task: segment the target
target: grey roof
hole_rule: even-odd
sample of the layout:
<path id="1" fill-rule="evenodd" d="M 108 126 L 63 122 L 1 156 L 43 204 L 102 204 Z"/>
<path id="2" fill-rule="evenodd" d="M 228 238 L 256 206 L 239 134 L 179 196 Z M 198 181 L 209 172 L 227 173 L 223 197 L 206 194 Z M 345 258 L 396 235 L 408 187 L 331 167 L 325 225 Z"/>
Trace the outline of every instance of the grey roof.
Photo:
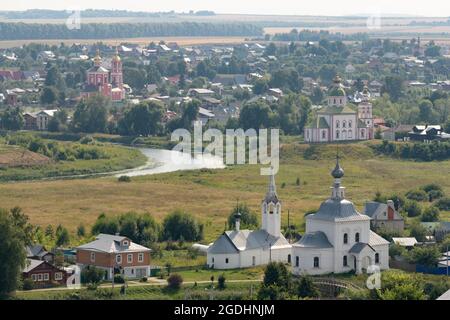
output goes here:
<path id="1" fill-rule="evenodd" d="M 370 245 L 366 243 L 358 242 L 359 243 L 355 243 L 349 251 L 349 253 L 359 254 L 360 253 L 366 248 L 370 248 L 371 250 L 376 251 Z"/>
<path id="2" fill-rule="evenodd" d="M 279 238 L 271 235 L 265 230 L 242 230 L 238 231 L 235 230 L 231 231 L 225 231 L 224 234 L 215 241 L 208 250 L 208 253 L 218 254 L 231 253 L 236 253 L 239 251 L 249 250 L 261 248 L 275 248 L 279 247 L 290 246 L 289 242 L 281 234 Z"/>
<path id="3" fill-rule="evenodd" d="M 132 242 L 130 239 L 130 245 L 127 247 L 121 246 L 121 242 L 125 239 L 129 239 L 127 237 L 104 234 L 99 234 L 94 241 L 88 243 L 77 247 L 76 250 L 81 249 L 95 251 L 110 253 L 122 252 L 145 251 L 151 251 L 150 249 Z"/>
<path id="4" fill-rule="evenodd" d="M 31 259 L 27 259 L 26 266 L 22 271 L 23 272 L 27 273 L 31 271 L 40 265 L 46 262 L 44 261 Z"/>
<path id="5" fill-rule="evenodd" d="M 389 241 L 386 240 L 371 230 L 370 229 L 369 238 L 369 245 L 373 246 L 382 245 L 389 245 Z"/>
<path id="6" fill-rule="evenodd" d="M 373 201 L 371 201 L 366 203 L 364 209 L 363 213 L 368 216 L 370 217 L 374 217 L 373 216 L 380 206 L 388 206 L 385 204 Z"/>
<path id="7" fill-rule="evenodd" d="M 279 201 L 276 190 L 275 178 L 273 174 L 272 173 L 269 177 L 269 187 L 264 200 L 263 201 L 267 203 L 278 203 Z"/>
<path id="8" fill-rule="evenodd" d="M 351 220 L 371 220 L 368 216 L 360 214 L 355 208 L 353 203 L 347 200 L 343 199 L 332 199 L 330 198 L 322 203 L 317 213 L 313 214 L 307 216 L 307 219 L 322 220 L 332 221 Z"/>
<path id="9" fill-rule="evenodd" d="M 298 242 L 293 245 L 299 247 L 312 248 L 333 248 L 332 244 L 329 241 L 326 235 L 326 234 L 321 231 L 317 231 L 315 232 L 305 233 L 302 237 Z"/>

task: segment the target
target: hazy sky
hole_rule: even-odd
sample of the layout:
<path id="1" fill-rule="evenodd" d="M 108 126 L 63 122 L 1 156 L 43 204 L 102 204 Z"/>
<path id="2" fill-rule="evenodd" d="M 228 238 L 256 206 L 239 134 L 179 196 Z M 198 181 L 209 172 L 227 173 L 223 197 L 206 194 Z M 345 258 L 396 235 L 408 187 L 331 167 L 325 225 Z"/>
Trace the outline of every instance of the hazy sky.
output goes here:
<path id="1" fill-rule="evenodd" d="M 218 13 L 248 13 L 271 14 L 330 15 L 343 15 L 367 13 L 390 13 L 406 15 L 435 16 L 450 16 L 450 1 L 446 0 L 120 0 L 32 0 L 1 0 L 0 10 L 23 10 L 31 8 L 47 8 L 56 9 L 81 8 L 124 9 L 136 11 L 167 11 L 174 10 L 178 12 L 193 10 L 212 10 Z"/>

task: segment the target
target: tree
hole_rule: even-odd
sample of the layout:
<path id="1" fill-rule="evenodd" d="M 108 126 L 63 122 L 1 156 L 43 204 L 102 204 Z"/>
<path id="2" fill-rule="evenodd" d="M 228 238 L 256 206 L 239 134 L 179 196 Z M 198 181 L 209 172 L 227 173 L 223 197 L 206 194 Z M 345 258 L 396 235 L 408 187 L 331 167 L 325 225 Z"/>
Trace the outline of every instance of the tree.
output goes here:
<path id="1" fill-rule="evenodd" d="M 53 87 L 44 87 L 44 89 L 42 91 L 40 98 L 41 103 L 44 104 L 53 104 L 56 102 L 58 94 L 57 90 Z"/>
<path id="2" fill-rule="evenodd" d="M 89 133 L 98 132 L 106 132 L 108 111 L 107 110 L 110 104 L 110 99 L 101 95 L 97 94 L 88 98 L 87 100 L 82 100 L 77 106 L 73 118 L 71 125 L 73 131 L 78 132 L 85 132 Z"/>
<path id="3" fill-rule="evenodd" d="M 162 126 L 161 122 L 163 114 L 163 109 L 161 105 L 157 103 L 153 102 L 142 102 L 127 110 L 124 116 L 119 123 L 119 129 L 123 134 L 134 135 L 140 135 L 147 136 L 152 134 L 156 134 L 160 131 Z"/>
<path id="4" fill-rule="evenodd" d="M 375 289 L 374 293 L 376 297 L 381 300 L 425 300 L 426 296 L 423 290 L 423 284 L 420 280 L 416 275 L 411 275 L 401 271 L 392 271 L 387 271 L 382 274 L 381 289 Z"/>
<path id="5" fill-rule="evenodd" d="M 84 225 L 82 224 L 80 224 L 77 228 L 77 236 L 80 238 L 84 237 L 86 234 L 86 230 Z"/>
<path id="6" fill-rule="evenodd" d="M 272 56 L 276 54 L 277 49 L 276 45 L 272 42 L 270 43 L 269 44 L 265 49 L 264 54 L 266 56 Z"/>
<path id="7" fill-rule="evenodd" d="M 254 94 L 260 95 L 265 93 L 269 88 L 268 83 L 266 79 L 262 78 L 263 79 L 258 79 L 253 83 L 253 87 L 252 89 Z"/>
<path id="8" fill-rule="evenodd" d="M 244 104 L 240 113 L 239 121 L 244 130 L 251 128 L 257 130 L 261 128 L 267 128 L 270 126 L 270 122 L 272 115 L 272 111 L 266 102 L 260 100 L 256 102 L 248 103 Z"/>
<path id="9" fill-rule="evenodd" d="M 0 123 L 2 128 L 8 130 L 18 130 L 22 129 L 24 124 L 24 120 L 21 112 L 19 108 L 17 107 L 9 107 L 1 114 Z"/>
<path id="10" fill-rule="evenodd" d="M 124 82 L 128 84 L 133 88 L 137 90 L 142 90 L 144 87 L 146 83 L 147 77 L 146 73 L 144 69 L 140 69 L 134 68 L 124 67 L 123 72 Z"/>
<path id="11" fill-rule="evenodd" d="M 253 211 L 252 213 L 245 203 L 238 203 L 233 209 L 228 218 L 228 224 L 229 228 L 234 228 L 235 224 L 235 215 L 239 212 L 241 215 L 240 223 L 242 228 L 256 228 L 258 225 L 258 220 L 256 215 Z"/>
<path id="12" fill-rule="evenodd" d="M 104 278 L 105 276 L 105 272 L 103 269 L 97 268 L 93 266 L 88 266 L 82 270 L 81 275 L 81 282 L 85 284 L 89 284 L 96 285 L 100 283 Z"/>
<path id="13" fill-rule="evenodd" d="M 421 121 L 426 122 L 433 122 L 433 105 L 431 101 L 427 99 L 424 99 L 419 102 L 419 109 L 420 111 L 419 116 Z"/>
<path id="14" fill-rule="evenodd" d="M 281 287 L 287 288 L 290 286 L 291 278 L 290 272 L 289 272 L 284 264 L 280 262 L 270 262 L 266 267 L 263 280 L 263 285 L 269 287 L 267 286 L 275 285 Z"/>
<path id="15" fill-rule="evenodd" d="M 20 279 L 21 271 L 26 266 L 26 257 L 25 246 L 28 244 L 26 240 L 27 236 L 26 233 L 15 220 L 12 215 L 5 210 L 0 210 L 0 292 L 0 297 L 9 295 L 16 290 Z"/>
<path id="16" fill-rule="evenodd" d="M 421 219 L 424 222 L 432 222 L 439 221 L 440 210 L 436 206 L 432 206 L 427 208 L 426 208 L 423 213 Z"/>
<path id="17" fill-rule="evenodd" d="M 70 240 L 70 238 L 68 230 L 60 225 L 57 227 L 56 234 L 56 245 L 59 246 L 63 246 L 69 244 Z"/>
<path id="18" fill-rule="evenodd" d="M 300 277 L 300 279 L 297 284 L 296 289 L 296 293 L 299 298 L 313 297 L 314 298 L 319 296 L 319 292 L 315 285 L 314 284 L 311 278 L 305 275 Z"/>
<path id="19" fill-rule="evenodd" d="M 403 207 L 403 210 L 407 213 L 408 217 L 413 217 L 420 216 L 422 212 L 422 209 L 420 205 L 415 201 L 407 201 Z"/>
<path id="20" fill-rule="evenodd" d="M 163 222 L 162 229 L 162 240 L 172 240 L 176 241 L 180 240 L 191 241 L 200 241 L 203 237 L 203 225 L 196 222 L 196 221 L 190 214 L 180 211 L 176 211 L 166 216 Z"/>
<path id="21" fill-rule="evenodd" d="M 409 252 L 408 256 L 408 260 L 412 263 L 414 263 L 426 266 L 433 267 L 436 265 L 441 255 L 441 254 L 438 247 L 436 246 L 416 246 Z"/>
<path id="22" fill-rule="evenodd" d="M 426 236 L 428 235 L 427 229 L 425 227 L 418 223 L 415 223 L 411 225 L 410 231 L 410 235 L 411 237 L 415 237 L 417 241 L 422 242 L 426 240 Z"/>
<path id="23" fill-rule="evenodd" d="M 382 88 L 382 93 L 388 93 L 391 98 L 394 102 L 398 100 L 403 94 L 404 87 L 403 83 L 403 79 L 398 76 L 386 76 L 384 82 L 384 84 Z"/>
<path id="24" fill-rule="evenodd" d="M 178 274 L 172 274 L 168 277 L 167 281 L 169 289 L 178 290 L 180 289 L 183 282 L 183 278 Z"/>

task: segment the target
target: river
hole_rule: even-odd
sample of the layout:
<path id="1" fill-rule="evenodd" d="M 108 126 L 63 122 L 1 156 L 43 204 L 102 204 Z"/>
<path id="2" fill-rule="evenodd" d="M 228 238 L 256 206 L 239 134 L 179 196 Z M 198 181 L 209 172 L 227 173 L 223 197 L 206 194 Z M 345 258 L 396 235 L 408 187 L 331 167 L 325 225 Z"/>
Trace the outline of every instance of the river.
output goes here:
<path id="1" fill-rule="evenodd" d="M 220 157 L 209 155 L 202 155 L 193 157 L 188 154 L 184 154 L 180 152 L 171 150 L 148 148 L 138 148 L 148 159 L 147 164 L 136 168 L 121 171 L 115 173 L 115 177 L 126 176 L 133 177 L 137 176 L 148 175 L 172 172 L 183 170 L 214 169 L 221 169 L 225 168 L 223 161 Z"/>

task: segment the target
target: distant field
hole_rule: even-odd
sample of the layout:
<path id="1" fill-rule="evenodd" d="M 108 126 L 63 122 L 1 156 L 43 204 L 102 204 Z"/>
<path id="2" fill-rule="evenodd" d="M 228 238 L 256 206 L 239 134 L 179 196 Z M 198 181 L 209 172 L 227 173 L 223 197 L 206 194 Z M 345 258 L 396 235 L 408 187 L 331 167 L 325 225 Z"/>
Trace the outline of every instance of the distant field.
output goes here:
<path id="1" fill-rule="evenodd" d="M 153 42 L 158 42 L 162 40 L 166 42 L 175 42 L 181 46 L 187 46 L 209 44 L 231 44 L 247 42 L 245 37 L 149 37 L 147 38 L 131 38 L 109 39 L 65 39 L 21 40 L 16 40 L 0 41 L 0 48 L 7 48 L 16 47 L 31 43 L 36 43 L 52 45 L 58 45 L 62 43 L 69 45 L 76 43 L 85 44 L 92 44 L 98 42 L 102 42 L 114 46 L 123 43 L 131 43 L 143 45 L 147 45 Z"/>
<path id="2" fill-rule="evenodd" d="M 350 34 L 361 33 L 371 33 L 375 34 L 394 33 L 450 33 L 450 26 L 399 26 L 383 25 L 383 21 L 380 29 L 369 29 L 365 24 L 362 26 L 357 26 L 341 27 L 337 26 L 333 27 L 307 27 L 297 26 L 293 25 L 292 27 L 268 27 L 264 28 L 264 32 L 272 35 L 278 33 L 285 33 L 289 32 L 293 29 L 301 30 L 305 29 L 318 31 L 321 30 L 325 30 L 334 33 Z"/>
<path id="3" fill-rule="evenodd" d="M 99 214 L 115 215 L 130 211 L 149 212 L 159 220 L 175 209 L 181 209 L 191 213 L 205 224 L 205 243 L 211 242 L 222 232 L 228 215 L 238 199 L 246 204 L 259 215 L 261 202 L 267 189 L 267 177 L 259 175 L 258 166 L 233 166 L 223 170 L 208 170 L 172 173 L 134 178 L 131 183 L 119 183 L 115 177 L 77 180 L 4 183 L 0 184 L 0 206 L 7 208 L 19 206 L 29 215 L 33 223 L 42 225 L 62 223 L 73 233 L 80 222 L 90 227 Z M 421 185 L 434 182 L 442 185 L 446 193 L 450 195 L 450 182 L 448 178 L 450 171 L 450 161 L 426 163 L 422 162 L 404 161 L 374 156 L 369 148 L 363 143 L 344 145 L 340 148 L 344 158 L 342 162 L 346 174 L 343 180 L 344 185 L 347 189 L 347 195 L 361 211 L 364 202 L 372 199 L 377 191 L 387 194 L 402 193 Z M 283 223 L 287 224 L 287 213 L 290 209 L 291 223 L 302 226 L 305 212 L 317 209 L 321 202 L 329 196 L 332 181 L 330 171 L 334 165 L 335 146 L 321 147 L 317 161 L 313 153 L 310 160 L 304 160 L 303 154 L 307 146 L 293 143 L 283 147 L 282 153 L 283 159 L 277 179 L 279 197 L 283 202 Z M 450 221 L 450 213 L 444 213 L 443 217 Z M 300 180 L 300 186 L 296 185 L 297 176 Z"/>

